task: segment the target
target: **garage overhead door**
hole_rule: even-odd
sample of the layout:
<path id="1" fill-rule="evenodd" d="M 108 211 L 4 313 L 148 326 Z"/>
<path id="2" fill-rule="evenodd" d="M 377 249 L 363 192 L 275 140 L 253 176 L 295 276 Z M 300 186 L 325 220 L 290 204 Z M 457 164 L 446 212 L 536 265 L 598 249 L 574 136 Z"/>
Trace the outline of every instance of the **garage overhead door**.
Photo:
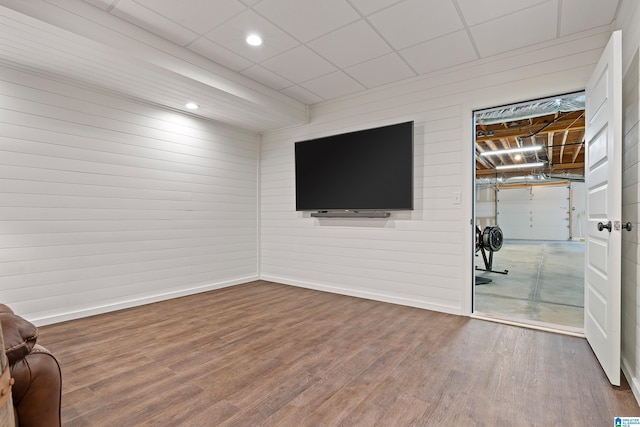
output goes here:
<path id="1" fill-rule="evenodd" d="M 560 186 L 531 186 L 511 188 L 499 188 L 497 206 L 498 210 L 497 217 L 498 224 L 502 229 L 505 239 L 544 240 L 552 240 L 565 241 L 569 239 L 570 189 L 568 185 L 564 184 Z"/>

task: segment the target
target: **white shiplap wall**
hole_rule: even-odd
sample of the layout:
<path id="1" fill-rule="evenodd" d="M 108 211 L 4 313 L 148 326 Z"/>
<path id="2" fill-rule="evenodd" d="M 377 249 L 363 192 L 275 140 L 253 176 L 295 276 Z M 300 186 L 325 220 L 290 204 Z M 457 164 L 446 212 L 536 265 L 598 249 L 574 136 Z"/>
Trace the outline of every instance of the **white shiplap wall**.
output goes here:
<path id="1" fill-rule="evenodd" d="M 45 324 L 202 291 L 255 279 L 258 275 L 257 218 L 259 135 L 235 130 L 189 116 L 81 87 L 23 70 L 0 66 L 0 301 L 37 324 Z"/>
<path id="2" fill-rule="evenodd" d="M 460 138 L 459 107 L 444 107 L 432 110 L 432 117 L 415 123 L 414 147 L 415 157 L 414 179 L 415 211 L 393 213 L 390 220 L 360 219 L 314 219 L 305 214 L 295 212 L 293 149 L 292 142 L 305 136 L 284 139 L 267 137 L 263 140 L 262 163 L 262 275 L 271 279 L 337 291 L 360 296 L 387 295 L 389 286 L 394 290 L 393 297 L 395 301 L 413 304 L 415 294 L 426 294 L 430 302 L 423 307 L 448 311 L 451 304 L 461 298 L 457 284 L 460 280 L 461 264 L 457 252 L 461 244 L 460 222 L 462 218 L 460 206 L 448 209 L 455 191 L 460 191 L 462 186 L 459 162 L 461 155 Z M 425 275 L 437 278 L 439 285 L 425 289 L 422 284 Z M 430 156 L 425 156 L 425 145 L 431 145 Z M 438 227 L 424 227 L 432 221 L 438 223 Z M 436 202 L 425 208 L 424 199 Z M 385 123 L 375 122 L 371 126 Z"/>
<path id="3" fill-rule="evenodd" d="M 640 323 L 640 311 L 638 293 L 640 289 L 640 253 L 639 249 L 640 235 L 639 191 L 640 175 L 639 164 L 640 114 L 640 6 L 637 1 L 626 0 L 619 12 L 618 28 L 622 29 L 623 45 L 623 94 L 622 123 L 623 127 L 622 214 L 622 223 L 631 222 L 634 228 L 631 232 L 622 231 L 622 345 L 621 354 L 623 371 L 638 401 L 640 401 Z"/>
<path id="4" fill-rule="evenodd" d="M 474 234 L 472 225 L 473 175 L 472 110 L 574 91 L 582 90 L 610 35 L 608 27 L 468 64 L 340 100 L 318 104 L 310 109 L 310 124 L 263 135 L 261 149 L 261 277 L 295 285 L 460 314 L 470 313 Z M 415 120 L 415 211 L 393 213 L 389 220 L 315 219 L 295 210 L 294 153 L 295 141 L 398 122 Z M 456 204 L 453 197 L 456 192 L 462 192 L 462 204 Z"/>

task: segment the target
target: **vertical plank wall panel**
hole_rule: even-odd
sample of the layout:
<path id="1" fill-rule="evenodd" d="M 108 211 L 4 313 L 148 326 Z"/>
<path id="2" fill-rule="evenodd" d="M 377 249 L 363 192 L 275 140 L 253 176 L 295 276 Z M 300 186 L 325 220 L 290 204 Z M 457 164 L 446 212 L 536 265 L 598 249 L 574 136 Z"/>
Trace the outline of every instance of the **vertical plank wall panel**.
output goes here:
<path id="1" fill-rule="evenodd" d="M 471 239 L 473 146 L 471 139 L 472 109 L 489 107 L 582 89 L 608 38 L 610 28 L 597 30 L 470 63 L 353 96 L 311 106 L 309 124 L 263 135 L 261 149 L 261 277 L 290 284 L 459 314 L 464 313 L 464 300 L 470 301 L 472 273 Z M 295 210 L 294 154 L 293 147 L 296 141 L 399 122 L 409 120 L 415 121 L 414 211 L 393 212 L 390 219 L 316 219 Z M 455 193 L 461 193 L 462 203 L 455 203 Z"/>
<path id="2" fill-rule="evenodd" d="M 222 126 L 187 115 L 136 102 L 22 70 L 2 67 L 0 74 L 0 300 L 39 325 L 239 283 L 257 278 L 257 171 L 259 135 Z"/>
<path id="3" fill-rule="evenodd" d="M 640 332 L 640 309 L 638 295 L 640 280 L 640 253 L 639 249 L 640 223 L 640 195 L 639 191 L 640 177 L 639 161 L 640 115 L 640 4 L 626 1 L 620 11 L 618 28 L 622 29 L 623 41 L 623 86 L 622 115 L 623 137 L 622 147 L 623 151 L 622 178 L 622 221 L 634 224 L 632 232 L 622 231 L 622 316 L 622 333 L 621 366 L 637 400 L 640 401 Z"/>

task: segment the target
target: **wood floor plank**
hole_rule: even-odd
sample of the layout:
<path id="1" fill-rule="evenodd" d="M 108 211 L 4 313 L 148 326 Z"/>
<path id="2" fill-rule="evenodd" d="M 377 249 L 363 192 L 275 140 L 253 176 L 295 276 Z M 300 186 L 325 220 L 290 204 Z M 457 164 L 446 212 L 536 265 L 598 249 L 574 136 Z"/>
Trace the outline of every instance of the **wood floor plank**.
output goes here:
<path id="1" fill-rule="evenodd" d="M 489 426 L 612 425 L 613 416 L 640 416 L 640 410 L 628 386 L 611 387 L 584 339 L 519 328 L 485 321 L 261 281 L 246 284 L 40 328 L 39 342 L 57 354 L 63 373 L 62 417 L 64 426 L 368 426 L 427 426 L 460 425 Z"/>

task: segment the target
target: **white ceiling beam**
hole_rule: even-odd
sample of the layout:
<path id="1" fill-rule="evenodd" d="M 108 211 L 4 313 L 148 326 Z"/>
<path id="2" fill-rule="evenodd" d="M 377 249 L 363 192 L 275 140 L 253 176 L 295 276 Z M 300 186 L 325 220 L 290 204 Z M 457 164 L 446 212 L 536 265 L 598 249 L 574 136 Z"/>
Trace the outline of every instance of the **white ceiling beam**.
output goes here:
<path id="1" fill-rule="evenodd" d="M 300 124 L 308 121 L 307 106 L 302 103 L 159 37 L 126 22 L 100 9 L 78 0 L 51 3 L 43 0 L 0 0 L 0 16 L 27 27 L 26 31 L 40 33 L 45 41 L 48 33 L 70 40 L 78 46 L 85 46 L 95 56 L 126 68 L 127 72 L 140 74 L 144 81 L 164 81 L 168 90 L 199 93 L 211 106 L 207 115 L 205 107 L 198 114 L 212 119 L 229 123 L 229 118 L 224 116 L 224 110 L 246 111 L 245 117 L 239 113 L 231 124 L 259 132 Z M 114 78 L 112 90 L 121 91 Z M 30 45 L 25 42 L 21 49 L 31 49 Z M 108 77 L 104 76 L 104 85 L 109 85 Z M 150 99 L 155 103 L 164 104 L 158 99 Z M 10 42 L 5 39 L 0 41 L 5 46 Z"/>

